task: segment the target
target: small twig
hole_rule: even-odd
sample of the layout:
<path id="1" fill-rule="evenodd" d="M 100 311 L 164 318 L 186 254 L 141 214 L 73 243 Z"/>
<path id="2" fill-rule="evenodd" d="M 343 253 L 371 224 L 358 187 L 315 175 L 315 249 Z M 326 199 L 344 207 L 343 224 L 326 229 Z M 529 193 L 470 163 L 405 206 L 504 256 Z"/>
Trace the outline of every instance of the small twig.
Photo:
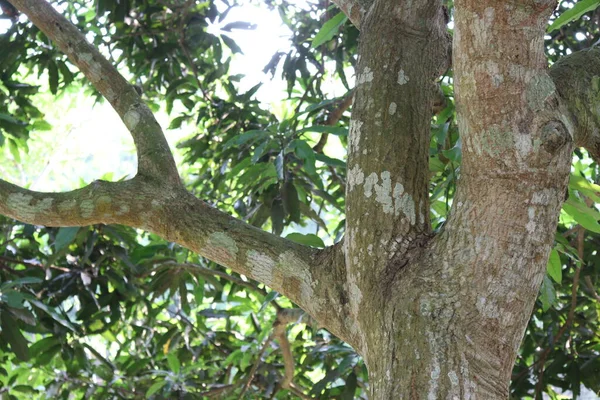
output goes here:
<path id="1" fill-rule="evenodd" d="M 329 113 L 324 125 L 329 126 L 333 126 L 337 124 L 341 118 L 344 112 L 349 108 L 353 101 L 354 89 L 343 96 L 340 101 L 334 109 Z M 323 133 L 320 138 L 318 143 L 313 147 L 313 150 L 318 153 L 323 153 L 323 149 L 327 142 L 329 134 L 327 133 Z"/>
<path id="2" fill-rule="evenodd" d="M 600 302 L 600 296 L 596 291 L 591 280 L 590 276 L 585 276 L 584 280 L 586 284 L 586 286 L 591 293 L 592 297 L 597 301 Z"/>
<path id="3" fill-rule="evenodd" d="M 274 338 L 274 334 L 271 334 L 267 339 L 263 345 L 259 353 L 256 361 L 253 365 L 246 381 L 242 388 L 242 390 L 238 396 L 238 400 L 242 400 L 243 396 L 250 386 L 256 372 L 261 362 L 262 357 L 267 348 L 270 344 Z"/>
<path id="4" fill-rule="evenodd" d="M 228 385 L 219 386 L 208 390 L 198 394 L 201 398 L 207 397 L 214 397 L 232 389 L 233 389 L 239 385 L 234 384 L 230 384 Z"/>
<path id="5" fill-rule="evenodd" d="M 9 263 L 17 264 L 21 264 L 27 266 L 42 268 L 43 269 L 48 268 L 60 270 L 64 272 L 68 272 L 72 271 L 71 269 L 63 267 L 61 267 L 53 265 L 44 265 L 40 263 L 36 262 L 22 260 L 14 259 L 8 257 L 2 256 L 0 256 L 0 261 L 3 261 Z"/>

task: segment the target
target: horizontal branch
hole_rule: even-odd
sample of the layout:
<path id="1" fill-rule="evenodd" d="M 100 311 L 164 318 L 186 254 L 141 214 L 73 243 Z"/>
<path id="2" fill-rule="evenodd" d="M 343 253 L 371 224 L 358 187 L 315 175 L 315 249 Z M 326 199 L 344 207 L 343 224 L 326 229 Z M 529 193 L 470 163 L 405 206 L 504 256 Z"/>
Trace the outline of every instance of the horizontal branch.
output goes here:
<path id="1" fill-rule="evenodd" d="M 107 99 L 126 125 L 132 136 L 137 150 L 138 162 L 138 173 L 150 177 L 174 184 L 180 184 L 179 175 L 173 157 L 161 128 L 150 110 L 143 102 L 132 85 L 130 85 L 116 69 L 95 47 L 88 43 L 83 34 L 72 24 L 55 10 L 50 4 L 43 0 L 11 0 L 11 3 L 28 16 L 31 21 L 55 43 L 84 74 L 98 91 Z"/>
<path id="2" fill-rule="evenodd" d="M 49 226 L 83 226 L 103 223 L 107 224 L 118 223 L 133 226 L 139 225 L 139 218 L 136 214 L 146 207 L 135 207 L 131 197 L 136 192 L 136 202 L 149 202 L 153 199 L 144 194 L 143 186 L 138 178 L 123 182 L 117 182 L 95 181 L 83 188 L 68 192 L 58 193 L 50 193 L 30 191 L 0 179 L 0 214 L 31 224 Z"/>
<path id="3" fill-rule="evenodd" d="M 574 142 L 577 147 L 584 147 L 596 162 L 600 164 L 600 98 L 599 94 L 600 88 L 600 49 L 592 48 L 570 54 L 564 57 L 551 67 L 549 74 L 555 85 L 560 96 L 573 116 L 572 120 L 574 124 Z"/>
<path id="4" fill-rule="evenodd" d="M 31 191 L 0 180 L 0 214 L 31 224 L 50 226 L 82 226 L 96 224 L 122 224 L 152 232 L 168 240 L 179 244 L 223 266 L 264 284 L 289 298 L 305 310 L 323 326 L 342 338 L 348 338 L 343 312 L 340 278 L 343 267 L 339 260 L 339 246 L 324 250 L 314 249 L 271 234 L 234 218 L 210 206 L 181 187 L 166 187 L 152 180 L 139 176 L 124 182 L 95 181 L 83 188 L 63 193 L 47 193 Z"/>

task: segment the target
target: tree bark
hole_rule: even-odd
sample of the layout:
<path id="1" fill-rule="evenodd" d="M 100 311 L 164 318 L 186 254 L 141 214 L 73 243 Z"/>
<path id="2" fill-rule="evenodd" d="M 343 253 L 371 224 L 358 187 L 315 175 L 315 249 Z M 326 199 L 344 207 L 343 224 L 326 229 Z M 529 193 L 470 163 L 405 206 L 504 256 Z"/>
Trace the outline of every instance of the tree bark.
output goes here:
<path id="1" fill-rule="evenodd" d="M 556 0 L 456 0 L 453 56 L 456 98 L 464 154 L 457 191 L 444 231 L 434 234 L 429 223 L 428 172 L 430 122 L 436 79 L 449 65 L 449 39 L 441 0 L 417 0 L 401 2 L 339 0 L 338 4 L 361 29 L 357 82 L 348 148 L 347 227 L 343 244 L 323 250 L 312 249 L 263 232 L 216 210 L 187 192 L 182 186 L 158 124 L 125 80 L 85 41 L 84 37 L 42 0 L 10 0 L 63 49 L 116 108 L 135 139 L 141 166 L 135 179 L 122 183 L 95 182 L 85 188 L 67 193 L 36 193 L 0 180 L 0 213 L 25 222 L 58 226 L 119 223 L 155 232 L 235 271 L 262 282 L 289 297 L 326 328 L 352 345 L 364 358 L 368 366 L 371 399 L 465 398 L 507 399 L 511 370 L 543 277 L 567 183 L 573 142 L 598 152 L 599 71 L 582 75 L 583 85 L 575 84 L 585 63 L 600 58 L 599 50 L 571 56 L 548 72 L 543 44 L 544 30 Z"/>

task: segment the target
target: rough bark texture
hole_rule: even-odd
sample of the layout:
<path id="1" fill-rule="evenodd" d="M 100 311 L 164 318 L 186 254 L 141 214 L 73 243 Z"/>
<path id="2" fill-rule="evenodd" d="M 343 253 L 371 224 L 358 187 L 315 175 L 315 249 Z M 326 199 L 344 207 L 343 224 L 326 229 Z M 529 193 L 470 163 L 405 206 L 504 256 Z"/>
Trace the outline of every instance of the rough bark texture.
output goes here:
<path id="1" fill-rule="evenodd" d="M 548 72 L 543 45 L 544 29 L 556 0 L 456 0 L 453 58 L 456 95 L 464 157 L 457 192 L 445 230 L 433 236 L 429 222 L 428 187 L 429 122 L 436 93 L 433 81 L 448 66 L 448 40 L 441 0 L 383 1 L 338 1 L 340 6 L 361 29 L 361 42 L 348 153 L 347 234 L 342 245 L 318 251 L 257 230 L 210 207 L 183 190 L 158 125 L 127 84 L 74 29 L 41 0 L 11 0 L 71 57 L 119 112 L 135 139 L 141 168 L 134 180 L 118 183 L 97 182 L 74 192 L 56 194 L 36 193 L 0 181 L 0 213 L 29 223 L 66 226 L 99 223 L 119 223 L 150 230 L 240 273 L 260 281 L 291 298 L 328 329 L 354 346 L 368 363 L 371 399 L 507 398 L 510 372 L 544 273 L 566 187 L 573 144 L 585 146 L 595 155 L 599 154 L 600 66 L 600 50 L 571 55 Z"/>

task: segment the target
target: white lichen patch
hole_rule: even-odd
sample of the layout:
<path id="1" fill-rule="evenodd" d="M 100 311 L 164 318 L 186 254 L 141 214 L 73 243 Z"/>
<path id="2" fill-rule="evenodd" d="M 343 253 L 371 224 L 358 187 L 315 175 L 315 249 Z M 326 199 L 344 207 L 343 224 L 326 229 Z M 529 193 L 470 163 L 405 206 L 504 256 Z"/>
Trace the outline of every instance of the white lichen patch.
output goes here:
<path id="1" fill-rule="evenodd" d="M 95 207 L 94 203 L 92 199 L 85 199 L 87 200 L 82 200 L 80 204 L 79 203 L 80 212 L 80 216 L 83 218 L 89 218 L 93 215 L 95 208 Z"/>
<path id="2" fill-rule="evenodd" d="M 53 199 L 51 198 L 43 198 L 36 206 L 37 210 L 41 212 L 46 211 L 51 208 L 53 203 Z"/>
<path id="3" fill-rule="evenodd" d="M 531 201 L 531 204 L 537 204 L 545 206 L 549 205 L 551 200 L 555 198 L 555 190 L 551 189 L 544 189 L 540 191 L 538 191 L 533 193 Z"/>
<path id="4" fill-rule="evenodd" d="M 207 253 L 211 254 L 217 262 L 225 263 L 226 266 L 236 261 L 237 254 L 239 249 L 234 239 L 225 233 L 223 232 L 215 232 L 210 234 L 206 244 Z"/>
<path id="5" fill-rule="evenodd" d="M 357 85 L 363 84 L 365 83 L 372 82 L 374 78 L 373 72 L 368 66 L 364 68 L 363 72 L 358 75 L 357 80 Z"/>
<path id="6" fill-rule="evenodd" d="M 354 168 L 353 166 L 348 172 L 348 192 L 352 191 L 356 185 L 362 185 L 365 180 L 365 175 L 357 164 L 354 164 Z"/>
<path id="7" fill-rule="evenodd" d="M 392 213 L 394 209 L 393 204 L 391 193 L 392 189 L 390 171 L 383 171 L 381 174 L 382 181 L 381 185 L 375 185 L 374 187 L 376 195 L 376 201 L 383 205 L 383 211 L 387 214 Z"/>
<path id="8" fill-rule="evenodd" d="M 476 306 L 481 315 L 487 318 L 492 319 L 499 319 L 501 313 L 499 308 L 495 301 L 487 299 L 486 297 L 480 296 L 476 302 Z"/>
<path id="9" fill-rule="evenodd" d="M 297 279 L 300 285 L 300 298 L 303 306 L 309 313 L 314 315 L 319 312 L 322 306 L 322 301 L 314 296 L 314 288 L 317 283 L 313 281 L 309 271 L 310 269 L 309 265 L 303 260 L 296 256 L 296 254 L 292 251 L 286 251 L 279 256 L 278 264 L 284 278 L 288 277 Z"/>
<path id="10" fill-rule="evenodd" d="M 406 75 L 404 70 L 402 69 L 400 69 L 400 71 L 398 73 L 397 83 L 401 85 L 403 85 L 409 82 L 409 77 Z"/>
<path id="11" fill-rule="evenodd" d="M 437 395 L 439 384 L 439 380 L 441 372 L 440 364 L 437 356 L 434 356 L 432 360 L 430 376 L 430 385 L 428 393 L 428 400 L 435 400 L 438 398 Z M 434 348 L 433 340 L 431 337 L 427 340 L 430 342 L 430 347 Z"/>
<path id="12" fill-rule="evenodd" d="M 528 222 L 526 225 L 526 230 L 527 230 L 529 234 L 531 234 L 535 233 L 536 229 L 536 223 L 535 208 L 533 207 L 528 207 Z"/>
<path id="13" fill-rule="evenodd" d="M 376 185 L 378 181 L 378 177 L 376 173 L 374 172 L 373 172 L 365 179 L 364 190 L 365 197 L 370 198 L 373 192 L 373 189 L 375 185 Z"/>
<path id="14" fill-rule="evenodd" d="M 366 198 L 370 198 L 375 193 L 375 200 L 383 206 L 383 213 L 388 214 L 392 213 L 398 217 L 401 213 L 407 217 L 413 226 L 416 221 L 416 208 L 414 200 L 410 194 L 404 192 L 404 186 L 400 183 L 396 183 L 392 191 L 391 175 L 389 171 L 383 171 L 381 174 L 381 183 L 379 183 L 379 176 L 375 173 L 371 173 L 364 181 L 364 194 Z"/>
<path id="15" fill-rule="evenodd" d="M 491 79 L 493 86 L 497 88 L 504 82 L 504 77 L 500 72 L 499 66 L 496 62 L 490 61 L 489 61 L 485 64 L 485 68 L 487 72 Z"/>
<path id="16" fill-rule="evenodd" d="M 348 176 L 347 180 L 348 186 L 348 191 L 351 191 L 356 185 L 360 185 L 363 184 L 364 180 L 364 174 L 360 167 L 356 163 L 353 168 L 348 171 Z"/>
<path id="17" fill-rule="evenodd" d="M 61 202 L 57 205 L 57 208 L 60 213 L 66 213 L 74 209 L 78 202 L 74 199 L 68 199 L 70 200 L 65 200 Z"/>
<path id="18" fill-rule="evenodd" d="M 80 60 L 84 61 L 88 66 L 88 70 L 91 75 L 92 82 L 94 82 L 102 77 L 102 68 L 99 62 L 95 61 L 91 53 L 83 53 L 79 55 Z"/>
<path id="19" fill-rule="evenodd" d="M 543 73 L 538 75 L 533 76 L 532 79 L 528 81 L 526 89 L 526 100 L 531 110 L 535 111 L 539 111 L 545 108 L 549 99 L 556 95 L 556 88 L 551 78 L 547 74 Z"/>
<path id="20" fill-rule="evenodd" d="M 115 213 L 118 215 L 123 215 L 129 212 L 129 206 L 124 204 L 122 205 L 120 205 L 118 211 Z"/>
<path id="21" fill-rule="evenodd" d="M 359 120 L 351 120 L 350 124 L 349 131 L 350 151 L 356 153 L 359 151 L 359 148 L 361 136 L 361 129 L 363 125 L 363 122 Z"/>
<path id="22" fill-rule="evenodd" d="M 252 278 L 263 283 L 268 286 L 273 286 L 273 282 L 274 272 L 276 264 L 275 260 L 266 254 L 253 250 L 249 250 L 246 254 L 246 265 L 252 274 Z"/>
<path id="23" fill-rule="evenodd" d="M 408 218 L 411 225 L 414 225 L 416 221 L 416 217 L 415 204 L 414 200 L 410 194 L 407 193 L 395 199 L 395 215 L 398 216 L 402 214 Z"/>
<path id="24" fill-rule="evenodd" d="M 388 112 L 390 115 L 394 115 L 396 111 L 397 107 L 397 106 L 395 102 L 391 102 L 388 109 Z"/>
<path id="25" fill-rule="evenodd" d="M 135 110 L 130 110 L 125 114 L 123 119 L 125 124 L 129 131 L 134 131 L 137 126 L 141 118 L 139 113 Z"/>
<path id="26" fill-rule="evenodd" d="M 533 151 L 533 144 L 530 135 L 521 134 L 517 134 L 515 137 L 515 146 L 520 157 L 524 158 Z"/>
<path id="27" fill-rule="evenodd" d="M 28 195 L 21 193 L 12 193 L 7 196 L 6 203 L 9 208 L 14 209 L 21 209 L 25 207 L 29 207 L 30 202 L 34 198 L 30 195 Z"/>

